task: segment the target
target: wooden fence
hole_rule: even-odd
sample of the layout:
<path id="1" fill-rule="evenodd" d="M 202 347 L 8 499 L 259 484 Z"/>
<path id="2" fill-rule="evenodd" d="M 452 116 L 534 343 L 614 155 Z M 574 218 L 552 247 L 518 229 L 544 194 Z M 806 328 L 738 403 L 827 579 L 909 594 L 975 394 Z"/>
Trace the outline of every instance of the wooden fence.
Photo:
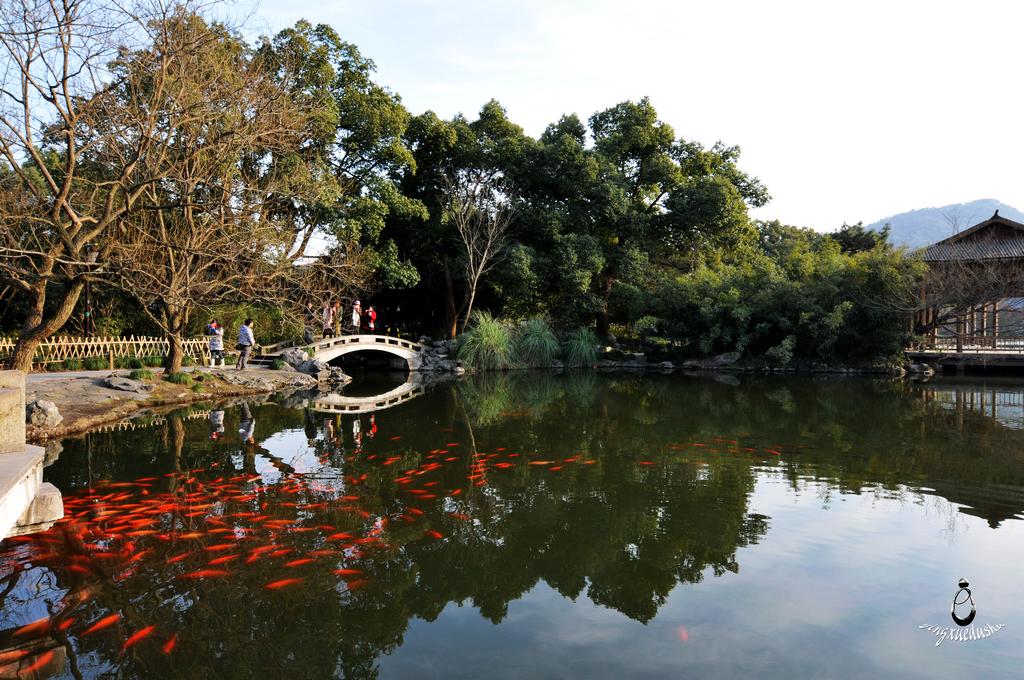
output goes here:
<path id="1" fill-rule="evenodd" d="M 60 336 L 47 339 L 38 347 L 33 358 L 33 366 L 45 369 L 49 365 L 62 363 L 68 360 L 103 359 L 112 364 L 118 359 L 130 358 L 165 357 L 169 351 L 170 343 L 166 338 L 148 337 L 97 337 L 87 338 L 67 336 Z M 198 363 L 207 364 L 210 358 L 207 337 L 184 339 L 184 353 Z M 0 338 L 0 363 L 7 363 L 17 340 L 13 338 Z"/>
<path id="2" fill-rule="evenodd" d="M 1014 336 L 967 334 L 959 335 L 939 335 L 926 337 L 917 347 L 911 348 L 911 351 L 946 353 L 1001 354 L 1024 354 L 1024 337 Z"/>

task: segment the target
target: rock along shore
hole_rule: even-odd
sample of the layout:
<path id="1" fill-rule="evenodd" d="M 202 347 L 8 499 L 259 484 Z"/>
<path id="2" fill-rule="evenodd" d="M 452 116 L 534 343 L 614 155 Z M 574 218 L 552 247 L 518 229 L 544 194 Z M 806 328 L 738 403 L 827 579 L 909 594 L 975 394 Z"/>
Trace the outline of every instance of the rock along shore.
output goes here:
<path id="1" fill-rule="evenodd" d="M 202 390 L 193 390 L 191 386 L 175 384 L 164 380 L 158 371 L 154 380 L 134 381 L 127 378 L 129 371 L 100 371 L 59 374 L 33 374 L 28 377 L 26 387 L 29 421 L 26 425 L 26 439 L 31 442 L 40 442 L 82 433 L 100 425 L 125 419 L 145 409 L 178 405 L 221 398 L 263 394 L 281 391 L 318 388 L 321 383 L 317 376 L 291 371 L 277 371 L 265 369 L 248 369 L 240 371 L 230 367 L 219 369 L 196 368 L 188 372 Z M 51 402 L 57 413 L 53 412 L 48 404 L 37 402 Z"/>

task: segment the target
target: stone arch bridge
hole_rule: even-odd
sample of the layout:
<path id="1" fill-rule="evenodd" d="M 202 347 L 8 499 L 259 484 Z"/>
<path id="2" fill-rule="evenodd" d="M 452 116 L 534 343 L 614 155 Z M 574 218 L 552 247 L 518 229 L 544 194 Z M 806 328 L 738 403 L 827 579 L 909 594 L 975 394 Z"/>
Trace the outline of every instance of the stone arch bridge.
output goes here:
<path id="1" fill-rule="evenodd" d="M 364 335 L 360 334 L 325 338 L 306 344 L 300 344 L 293 342 L 279 344 L 265 347 L 256 360 L 262 363 L 269 363 L 275 359 L 280 358 L 281 352 L 289 347 L 297 347 L 312 348 L 312 358 L 327 362 L 347 354 L 363 351 L 373 351 L 387 353 L 404 360 L 410 372 L 417 371 L 421 368 L 425 346 L 412 341 L 394 337 L 378 335 Z"/>

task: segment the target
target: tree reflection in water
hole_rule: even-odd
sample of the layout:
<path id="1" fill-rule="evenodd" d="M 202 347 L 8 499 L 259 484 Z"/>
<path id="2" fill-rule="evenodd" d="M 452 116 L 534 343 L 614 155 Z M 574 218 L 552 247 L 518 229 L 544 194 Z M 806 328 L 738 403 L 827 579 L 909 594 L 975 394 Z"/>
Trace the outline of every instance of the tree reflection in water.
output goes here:
<path id="1" fill-rule="evenodd" d="M 775 475 L 798 487 L 816 479 L 839 493 L 920 494 L 927 485 L 955 499 L 995 524 L 1021 511 L 1021 433 L 981 414 L 944 409 L 919 386 L 863 380 L 748 379 L 738 385 L 708 378 L 584 374 L 519 373 L 483 376 L 437 387 L 426 396 L 379 414 L 329 415 L 269 405 L 226 409 L 222 421 L 172 416 L 149 429 L 90 435 L 67 446 L 46 477 L 68 493 L 70 511 L 90 510 L 88 528 L 106 527 L 109 534 L 76 536 L 69 521 L 34 542 L 8 542 L 3 562 L 10 590 L 4 594 L 5 648 L 19 645 L 12 629 L 48 614 L 56 616 L 44 646 L 66 641 L 69 658 L 85 675 L 250 677 L 258 673 L 374 678 L 378 659 L 400 646 L 411 619 L 435 620 L 449 603 L 468 603 L 494 624 L 504 620 L 509 605 L 543 581 L 566 598 L 585 597 L 639 622 L 650 622 L 675 586 L 738 571 L 737 549 L 756 544 L 768 531 L 770 518 L 748 511 L 749 499 L 760 476 Z M 115 611 L 123 616 L 117 627 L 83 636 L 88 625 Z M 166 493 L 201 509 L 187 513 L 180 507 L 152 513 Z M 125 637 L 149 625 L 154 635 L 122 653 Z M 181 578 L 204 567 L 228 572 L 223 577 Z M 287 577 L 303 580 L 276 591 L 264 586 Z M 92 487 L 104 503 L 75 504 Z M 211 568 L 221 551 L 206 549 L 231 542 L 222 556 L 239 555 Z M 161 647 L 175 634 L 178 648 L 166 655 Z M 142 478 L 151 486 L 109 486 Z M 119 558 L 95 559 L 105 549 L 119 551 Z M 993 500 L 990 488 L 1017 489 Z M 110 529 L 123 516 L 135 523 Z"/>

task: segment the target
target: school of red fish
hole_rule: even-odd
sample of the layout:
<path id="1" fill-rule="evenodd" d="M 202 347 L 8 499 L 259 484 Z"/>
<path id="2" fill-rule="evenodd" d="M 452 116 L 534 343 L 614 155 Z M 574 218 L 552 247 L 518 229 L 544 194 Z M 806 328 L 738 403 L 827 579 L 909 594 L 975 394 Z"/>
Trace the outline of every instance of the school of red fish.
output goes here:
<path id="1" fill-rule="evenodd" d="M 219 474 L 218 466 L 107 484 L 65 496 L 65 517 L 48 531 L 7 540 L 0 549 L 0 576 L 40 567 L 59 573 L 65 592 L 46 617 L 20 625 L 13 634 L 15 640 L 41 643 L 0 654 L 0 677 L 36 672 L 52 661 L 55 648 L 71 637 L 116 636 L 123 654 L 146 647 L 152 653 L 172 654 L 178 645 L 180 631 L 158 629 L 144 621 L 129 620 L 127 612 L 113 611 L 85 620 L 79 612 L 103 587 L 138 578 L 172 578 L 183 588 L 217 587 L 217 583 L 254 569 L 279 576 L 262 585 L 267 598 L 277 591 L 299 589 L 315 569 L 335 575 L 339 592 L 354 592 L 374 585 L 367 566 L 402 549 L 388 540 L 394 526 L 403 526 L 403 545 L 409 542 L 410 529 L 424 541 L 442 542 L 451 526 L 473 519 L 455 499 L 489 483 L 489 476 L 523 468 L 557 473 L 570 467 L 585 469 L 599 462 L 582 454 L 541 460 L 500 447 L 485 453 L 463 452 L 458 441 L 423 453 L 361 455 L 392 481 L 398 508 L 387 514 L 374 514 L 360 490 L 370 473 L 325 479 L 294 473 L 267 484 L 259 474 Z M 715 438 L 708 441 L 668 445 L 670 451 L 780 454 L 779 448 L 742 448 L 736 440 Z M 441 472 L 454 464 L 464 465 L 465 482 L 458 486 L 444 483 Z M 655 460 L 637 460 L 638 466 L 654 466 Z M 410 467 L 401 463 L 411 458 L 420 464 Z M 400 437 L 389 438 L 398 447 Z"/>

